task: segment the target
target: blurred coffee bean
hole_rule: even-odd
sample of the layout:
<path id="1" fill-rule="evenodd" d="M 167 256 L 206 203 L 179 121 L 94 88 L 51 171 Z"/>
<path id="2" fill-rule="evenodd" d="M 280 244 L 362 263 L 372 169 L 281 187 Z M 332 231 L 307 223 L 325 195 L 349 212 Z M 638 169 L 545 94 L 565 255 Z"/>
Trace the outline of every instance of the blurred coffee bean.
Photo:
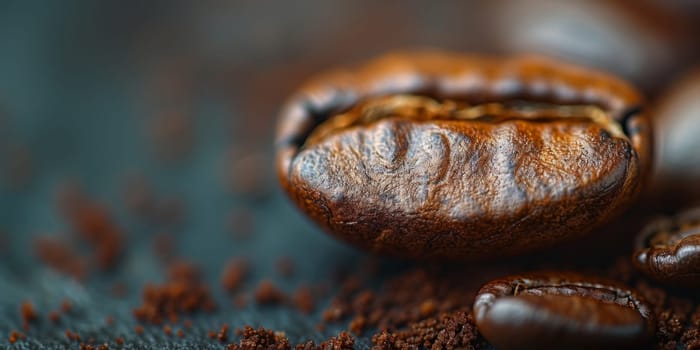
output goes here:
<path id="1" fill-rule="evenodd" d="M 672 86 L 659 100 L 652 114 L 652 120 L 655 125 L 655 137 L 656 145 L 655 150 L 657 162 L 655 172 L 654 190 L 668 196 L 700 198 L 700 188 L 696 185 L 700 177 L 700 132 L 700 68 L 690 73 L 684 74 L 680 81 Z"/>
<path id="2" fill-rule="evenodd" d="M 655 324 L 652 311 L 636 292 L 615 284 L 568 272 L 546 272 L 512 276 L 487 283 L 478 293 L 474 305 L 474 317 L 478 328 L 484 337 L 498 349 L 602 349 L 641 348 L 654 332 Z"/>
<path id="3" fill-rule="evenodd" d="M 698 45 L 690 25 L 669 9 L 649 1 L 645 2 L 624 0 L 608 1 L 570 1 L 536 0 L 532 1 L 510 1 L 500 2 L 501 8 L 497 13 L 495 30 L 502 49 L 508 52 L 536 52 L 562 58 L 585 65 L 605 70 L 622 76 L 649 94 L 653 94 L 664 88 L 669 79 L 684 68 L 697 51 Z"/>
<path id="4" fill-rule="evenodd" d="M 693 287 L 700 286 L 700 207 L 685 211 L 672 218 L 663 218 L 650 222 L 640 233 L 635 243 L 635 251 L 633 257 L 634 266 L 655 280 L 672 285 Z"/>

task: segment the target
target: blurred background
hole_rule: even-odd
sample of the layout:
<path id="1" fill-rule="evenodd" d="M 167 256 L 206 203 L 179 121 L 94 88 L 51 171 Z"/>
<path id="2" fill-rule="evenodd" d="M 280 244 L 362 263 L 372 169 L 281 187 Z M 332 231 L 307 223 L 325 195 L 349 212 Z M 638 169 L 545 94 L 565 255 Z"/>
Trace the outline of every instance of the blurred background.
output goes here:
<path id="1" fill-rule="evenodd" d="M 106 314 L 113 316 L 121 333 L 135 326 L 131 311 L 140 301 L 140 290 L 145 283 L 164 280 L 163 266 L 174 257 L 198 264 L 206 280 L 217 285 L 223 265 L 233 257 L 246 257 L 254 268 L 247 284 L 254 287 L 262 278 L 272 278 L 284 289 L 327 279 L 339 269 L 353 269 L 368 256 L 327 237 L 297 212 L 279 190 L 272 162 L 276 113 L 287 96 L 309 76 L 329 68 L 350 65 L 394 49 L 429 48 L 489 54 L 538 53 L 561 58 L 618 74 L 638 86 L 652 102 L 664 98 L 664 92 L 697 64 L 700 5 L 694 1 L 628 0 L 614 1 L 370 1 L 203 1 L 118 1 L 4 2 L 0 3 L 0 255 L 0 344 L 4 344 L 11 329 L 20 328 L 18 304 L 30 298 L 40 310 L 52 307 L 68 297 L 85 315 L 72 321 L 75 328 L 97 335 L 109 331 L 103 321 Z M 102 246 L 83 242 L 65 209 L 65 198 L 77 196 L 106 212 L 121 238 L 104 244 L 117 249 L 116 258 L 102 266 L 99 259 Z M 238 327 L 247 322 L 285 330 L 292 337 L 322 338 L 315 328 L 318 316 L 250 307 L 243 312 L 227 312 L 227 303 L 222 311 L 201 323 L 227 322 Z M 80 268 L 56 268 L 56 257 L 41 250 L 41 241 L 73 247 L 84 260 Z M 40 327 L 29 335 L 39 343 L 63 346 L 63 328 Z M 294 262 L 295 278 L 281 278 L 275 270 L 280 258 Z M 146 344 L 178 343 L 177 339 L 153 335 Z M 112 292 L 117 284 L 125 286 L 121 297 L 115 298 Z M 230 298 L 214 288 L 220 299 Z"/>

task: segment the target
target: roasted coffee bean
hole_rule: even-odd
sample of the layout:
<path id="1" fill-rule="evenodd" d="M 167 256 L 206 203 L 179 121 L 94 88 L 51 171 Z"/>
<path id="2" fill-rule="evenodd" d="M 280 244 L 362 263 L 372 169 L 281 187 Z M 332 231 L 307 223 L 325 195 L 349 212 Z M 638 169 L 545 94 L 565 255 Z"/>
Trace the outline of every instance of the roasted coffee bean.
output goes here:
<path id="1" fill-rule="evenodd" d="M 282 113 L 277 142 L 277 168 L 280 181 L 290 198 L 307 214 L 335 236 L 373 251 L 407 257 L 464 260 L 484 258 L 494 254 L 517 254 L 582 234 L 608 221 L 634 198 L 650 165 L 650 125 L 640 109 L 641 98 L 629 85 L 609 75 L 538 57 L 495 58 L 431 52 L 389 54 L 355 70 L 335 72 L 312 81 L 293 97 Z"/>
<path id="2" fill-rule="evenodd" d="M 655 280 L 672 285 L 694 287 L 700 287 L 700 208 L 694 208 L 681 213 L 672 218 L 660 218 L 649 223 L 638 235 L 633 256 L 633 263 L 637 268 Z"/>
<path id="3" fill-rule="evenodd" d="M 498 349 L 602 349 L 641 348 L 654 332 L 655 322 L 651 308 L 633 291 L 609 281 L 602 281 L 570 272 L 543 272 L 509 277 L 490 282 L 481 288 L 475 300 L 473 311 L 479 332 Z"/>

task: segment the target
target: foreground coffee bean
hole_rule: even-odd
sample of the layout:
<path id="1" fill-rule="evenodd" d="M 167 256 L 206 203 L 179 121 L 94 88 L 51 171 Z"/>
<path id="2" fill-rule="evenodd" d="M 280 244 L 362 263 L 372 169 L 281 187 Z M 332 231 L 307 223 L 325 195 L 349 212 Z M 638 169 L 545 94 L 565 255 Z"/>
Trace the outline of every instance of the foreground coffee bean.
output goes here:
<path id="1" fill-rule="evenodd" d="M 592 278 L 569 272 L 543 272 L 509 277 L 490 282 L 481 288 L 475 300 L 473 311 L 476 324 L 483 336 L 498 349 L 619 349 L 624 348 L 635 349 L 642 348 L 654 331 L 655 323 L 651 309 L 635 292 L 610 282 L 598 281 Z"/>
<path id="2" fill-rule="evenodd" d="M 672 218 L 663 218 L 650 222 L 637 237 L 633 259 L 634 266 L 655 280 L 672 285 L 690 287 L 700 287 L 700 207 L 683 212 Z"/>
<path id="3" fill-rule="evenodd" d="M 470 260 L 498 254 L 516 254 L 580 235 L 608 221 L 635 197 L 650 164 L 650 126 L 640 109 L 641 99 L 632 87 L 608 75 L 542 58 L 520 57 L 503 59 L 433 52 L 390 54 L 355 70 L 334 72 L 311 81 L 293 97 L 282 113 L 277 142 L 277 168 L 280 181 L 290 198 L 309 216 L 337 237 L 377 252 L 407 257 Z"/>

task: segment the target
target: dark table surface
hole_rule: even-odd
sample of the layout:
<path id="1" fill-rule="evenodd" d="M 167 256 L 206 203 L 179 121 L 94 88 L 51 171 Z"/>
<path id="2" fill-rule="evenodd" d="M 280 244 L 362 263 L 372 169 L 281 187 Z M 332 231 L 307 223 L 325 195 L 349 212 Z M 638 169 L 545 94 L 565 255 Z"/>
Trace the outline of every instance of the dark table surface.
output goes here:
<path id="1" fill-rule="evenodd" d="M 354 270 L 369 257 L 325 235 L 297 212 L 278 188 L 272 163 L 275 114 L 287 95 L 308 76 L 327 67 L 354 62 L 395 48 L 430 47 L 467 51 L 493 51 L 489 28 L 493 5 L 488 1 L 450 1 L 427 5 L 419 1 L 306 1 L 297 2 L 248 1 L 154 2 L 126 4 L 122 2 L 3 2 L 0 6 L 0 138 L 0 155 L 0 348 L 76 348 L 63 334 L 66 329 L 112 344 L 115 338 L 123 335 L 127 348 L 220 349 L 223 345 L 205 335 L 225 322 L 235 329 L 246 324 L 282 331 L 294 342 L 307 339 L 322 340 L 348 326 L 341 323 L 322 332 L 316 330 L 325 299 L 310 316 L 287 306 L 234 308 L 232 297 L 219 288 L 219 277 L 224 264 L 233 257 L 248 257 L 253 270 L 243 289 L 252 290 L 261 279 L 270 278 L 287 293 L 302 285 L 327 281 L 338 269 Z M 39 236 L 65 237 L 72 229 L 56 210 L 56 192 L 70 182 L 79 184 L 91 197 L 106 206 L 127 237 L 127 249 L 112 272 L 92 274 L 82 283 L 56 272 L 39 261 L 31 246 Z M 165 335 L 161 328 L 146 326 L 144 335 L 135 335 L 132 309 L 141 304 L 141 291 L 146 282 L 163 282 L 165 266 L 153 252 L 154 238 L 165 234 L 174 238 L 174 255 L 199 265 L 219 305 L 216 313 L 191 315 L 194 325 L 183 339 Z M 146 223 L 128 210 L 124 200 L 124 185 L 135 175 L 145 179 L 159 196 L 183 205 L 182 221 L 171 225 Z M 57 326 L 41 321 L 26 331 L 28 339 L 10 346 L 7 341 L 10 330 L 22 330 L 18 305 L 30 300 L 42 316 L 66 299 L 72 301 L 75 310 Z M 295 264 L 295 274 L 287 279 L 279 276 L 274 266 L 280 257 L 289 257 Z M 184 122 L 187 126 L 162 140 L 152 135 L 172 123 Z M 176 148 L 189 137 L 192 141 L 181 154 L 168 158 L 161 153 Z M 116 298 L 111 291 L 116 283 L 125 283 L 126 295 Z M 369 348 L 369 338 L 359 338 L 357 349 Z M 249 231 L 250 237 L 238 240 L 234 235 Z"/>

